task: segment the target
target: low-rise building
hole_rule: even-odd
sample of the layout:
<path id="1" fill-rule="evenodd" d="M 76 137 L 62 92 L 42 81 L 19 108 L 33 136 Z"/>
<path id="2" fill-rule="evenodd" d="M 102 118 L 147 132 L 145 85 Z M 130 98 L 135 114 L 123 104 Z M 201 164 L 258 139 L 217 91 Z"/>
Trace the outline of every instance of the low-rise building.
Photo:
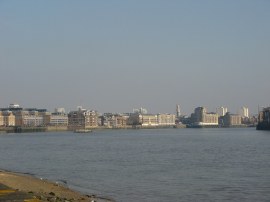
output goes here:
<path id="1" fill-rule="evenodd" d="M 24 111 L 19 111 L 15 113 L 15 125 L 19 127 L 33 127 L 44 126 L 45 124 L 44 120 L 44 116 L 39 114 L 39 112 L 37 111 L 30 111 L 22 110 Z"/>
<path id="2" fill-rule="evenodd" d="M 0 126 L 4 126 L 4 118 L 1 110 L 0 112 Z"/>
<path id="3" fill-rule="evenodd" d="M 47 125 L 52 126 L 67 126 L 68 124 L 68 118 L 67 114 L 63 113 L 59 113 L 55 112 L 56 113 L 51 113 L 51 115 L 49 115 L 49 124 Z"/>
<path id="4" fill-rule="evenodd" d="M 205 127 L 210 126 L 214 127 L 218 126 L 218 114 L 216 113 L 207 113 L 207 111 L 205 107 L 197 107 L 196 109 L 195 107 L 194 113 L 191 114 L 191 125 L 195 127 Z"/>
<path id="5" fill-rule="evenodd" d="M 147 127 L 152 126 L 150 127 L 157 126 L 158 126 L 158 117 L 157 115 L 149 114 L 143 114 L 135 113 L 131 115 L 128 120 L 128 124 L 131 125 L 141 125 L 143 127 Z"/>
<path id="6" fill-rule="evenodd" d="M 11 126 L 15 126 L 15 118 L 14 114 L 10 111 L 2 111 L 4 112 L 0 112 L 0 126 L 8 127 Z"/>
<path id="7" fill-rule="evenodd" d="M 128 116 L 121 114 L 117 114 L 107 113 L 102 116 L 102 124 L 100 125 L 110 128 L 123 128 L 127 127 L 127 121 L 129 117 L 130 116 Z"/>
<path id="8" fill-rule="evenodd" d="M 68 126 L 69 130 L 83 129 L 87 129 L 94 128 L 98 127 L 98 114 L 96 111 L 79 108 L 77 111 L 71 111 L 68 115 Z"/>
<path id="9" fill-rule="evenodd" d="M 157 115 L 149 114 L 140 114 L 139 116 L 139 120 L 142 126 L 158 126 L 158 117 Z"/>
<path id="10" fill-rule="evenodd" d="M 230 114 L 228 111 L 223 118 L 222 121 L 223 119 L 223 126 L 228 127 L 241 126 L 242 124 L 242 119 L 241 115 L 235 114 Z"/>
<path id="11" fill-rule="evenodd" d="M 175 125 L 176 116 L 173 114 L 159 114 L 157 115 L 158 121 L 158 125 L 161 126 L 171 126 Z"/>
<path id="12" fill-rule="evenodd" d="M 174 126 L 175 124 L 175 119 L 176 119 L 174 114 L 146 114 L 138 113 L 134 113 L 130 115 L 128 119 L 128 124 L 131 125 L 139 125 L 142 127 L 153 127 Z"/>
<path id="13" fill-rule="evenodd" d="M 39 127 L 48 125 L 50 112 L 46 112 L 48 111 L 46 109 L 42 109 L 30 108 L 28 109 L 24 109 L 16 111 L 13 112 L 15 116 L 15 126 L 22 127 Z"/>

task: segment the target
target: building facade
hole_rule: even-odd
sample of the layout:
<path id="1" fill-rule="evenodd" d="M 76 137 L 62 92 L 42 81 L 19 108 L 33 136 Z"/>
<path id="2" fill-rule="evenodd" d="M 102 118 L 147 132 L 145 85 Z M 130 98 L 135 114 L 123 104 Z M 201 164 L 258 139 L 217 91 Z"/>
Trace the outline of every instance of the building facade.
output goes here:
<path id="1" fill-rule="evenodd" d="M 228 112 L 228 108 L 226 107 L 222 107 L 224 106 L 217 108 L 217 114 L 220 116 L 226 116 L 224 115 Z"/>
<path id="2" fill-rule="evenodd" d="M 207 111 L 205 107 L 199 107 L 195 108 L 194 112 L 191 116 L 191 119 L 192 125 L 196 127 L 196 126 L 200 127 L 201 126 L 218 126 L 218 114 L 216 113 L 207 113 Z"/>
<path id="3" fill-rule="evenodd" d="M 68 126 L 69 130 L 83 129 L 87 129 L 94 128 L 98 127 L 98 113 L 95 111 L 91 110 L 87 110 L 79 108 L 77 111 L 71 111 L 68 115 Z"/>
<path id="4" fill-rule="evenodd" d="M 26 110 L 21 110 L 23 111 L 19 111 L 15 112 L 15 126 L 22 127 L 38 127 L 45 126 L 47 125 L 46 116 L 50 115 L 49 114 L 49 112 L 41 112 L 33 110 L 30 111 Z"/>
<path id="5" fill-rule="evenodd" d="M 126 128 L 127 126 L 127 121 L 129 117 L 130 116 L 128 116 L 121 114 L 115 114 L 107 113 L 102 116 L 102 122 L 101 120 L 102 124 L 100 125 L 110 128 Z"/>
<path id="6" fill-rule="evenodd" d="M 131 125 L 141 125 L 143 127 L 149 126 L 153 127 L 154 126 L 158 126 L 158 120 L 157 115 L 147 114 L 133 113 L 135 114 L 130 115 L 129 119 L 128 120 L 128 124 Z"/>
<path id="7" fill-rule="evenodd" d="M 175 125 L 175 115 L 173 114 L 140 114 L 136 113 L 131 115 L 130 116 L 128 119 L 128 124 L 131 125 L 139 125 L 143 127 L 146 127 L 171 126 Z"/>
<path id="8" fill-rule="evenodd" d="M 10 111 L 1 111 L 0 114 L 0 126 L 8 127 L 13 126 L 15 126 L 15 118 L 14 114 Z"/>
<path id="9" fill-rule="evenodd" d="M 48 124 L 50 126 L 67 126 L 68 124 L 68 118 L 67 114 L 63 113 L 51 113 L 51 115 L 49 115 L 49 119 Z"/>
<path id="10" fill-rule="evenodd" d="M 173 126 L 175 125 L 176 117 L 174 114 L 158 114 L 157 117 L 158 121 L 158 125 L 161 126 Z"/>
<path id="11" fill-rule="evenodd" d="M 242 117 L 240 115 L 236 114 L 230 114 L 228 111 L 223 118 L 223 123 L 225 127 L 229 127 L 240 126 L 242 125 Z"/>
<path id="12" fill-rule="evenodd" d="M 4 118 L 1 110 L 0 113 L 0 127 L 3 126 L 4 126 Z"/>
<path id="13" fill-rule="evenodd" d="M 158 126 L 158 119 L 157 115 L 147 114 L 140 114 L 138 118 L 139 118 L 139 121 L 143 127 L 146 126 Z"/>

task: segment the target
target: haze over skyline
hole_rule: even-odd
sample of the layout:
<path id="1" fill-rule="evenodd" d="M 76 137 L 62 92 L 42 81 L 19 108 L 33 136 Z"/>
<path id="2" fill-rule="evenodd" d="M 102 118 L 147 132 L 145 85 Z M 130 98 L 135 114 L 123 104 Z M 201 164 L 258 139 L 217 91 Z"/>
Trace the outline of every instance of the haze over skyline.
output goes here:
<path id="1" fill-rule="evenodd" d="M 15 102 L 24 107 L 36 107 L 52 109 L 56 107 L 64 107 L 67 111 L 74 109 L 79 105 L 102 112 L 131 112 L 133 108 L 145 107 L 150 113 L 175 113 L 175 105 L 179 103 L 183 114 L 190 114 L 196 106 L 205 106 L 210 111 L 215 111 L 216 107 L 223 106 L 228 107 L 230 112 L 235 113 L 243 106 L 249 107 L 251 113 L 257 113 L 257 106 L 269 106 L 270 95 L 269 91 L 270 81 L 270 1 L 254 1 L 248 0 L 230 1 L 160 1 L 156 0 L 140 1 L 18 1 L 10 1 L 0 0 L 0 90 L 1 94 L 0 107 L 4 107 L 11 103 Z"/>

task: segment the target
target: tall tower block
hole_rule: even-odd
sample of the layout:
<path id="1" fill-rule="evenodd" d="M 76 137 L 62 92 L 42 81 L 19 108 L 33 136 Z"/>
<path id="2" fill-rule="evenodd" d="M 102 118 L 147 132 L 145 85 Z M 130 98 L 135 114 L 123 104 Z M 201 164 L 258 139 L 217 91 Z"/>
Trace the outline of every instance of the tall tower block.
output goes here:
<path id="1" fill-rule="evenodd" d="M 176 116 L 178 119 L 181 115 L 180 106 L 178 105 L 176 105 Z"/>

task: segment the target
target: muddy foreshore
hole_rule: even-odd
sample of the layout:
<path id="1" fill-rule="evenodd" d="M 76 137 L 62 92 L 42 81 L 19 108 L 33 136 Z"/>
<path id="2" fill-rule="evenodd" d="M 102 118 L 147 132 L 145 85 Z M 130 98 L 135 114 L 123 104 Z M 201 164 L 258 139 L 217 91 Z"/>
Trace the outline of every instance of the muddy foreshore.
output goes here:
<path id="1" fill-rule="evenodd" d="M 51 182 L 47 180 L 41 179 L 25 174 L 18 173 L 0 170 L 0 184 L 4 185 L 15 191 L 27 194 L 37 201 L 66 202 L 115 202 L 114 200 L 101 197 L 94 195 L 85 195 L 76 191 L 69 189 L 69 188 L 57 183 Z M 6 197 L 0 195 L 0 198 Z"/>

